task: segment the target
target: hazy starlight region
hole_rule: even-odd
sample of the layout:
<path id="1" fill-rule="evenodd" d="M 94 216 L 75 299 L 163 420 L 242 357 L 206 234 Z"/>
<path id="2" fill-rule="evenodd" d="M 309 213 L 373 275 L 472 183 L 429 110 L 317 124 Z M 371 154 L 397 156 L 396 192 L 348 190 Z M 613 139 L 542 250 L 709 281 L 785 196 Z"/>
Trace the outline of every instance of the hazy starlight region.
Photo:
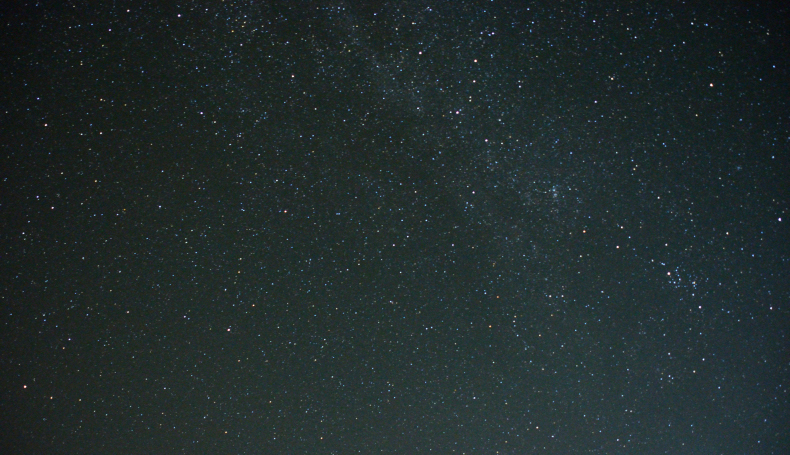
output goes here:
<path id="1" fill-rule="evenodd" d="M 156 7 L 117 3 L 88 11 L 65 6 L 27 6 L 8 11 L 1 36 L 10 56 L 0 78 L 9 89 L 2 106 L 4 272 L 1 285 L 2 453 L 501 453 L 785 453 L 788 415 L 787 200 L 787 10 L 731 3 L 698 9 L 687 5 L 601 6 L 537 3 L 526 7 L 498 1 L 473 3 L 301 4 L 234 2 Z"/>

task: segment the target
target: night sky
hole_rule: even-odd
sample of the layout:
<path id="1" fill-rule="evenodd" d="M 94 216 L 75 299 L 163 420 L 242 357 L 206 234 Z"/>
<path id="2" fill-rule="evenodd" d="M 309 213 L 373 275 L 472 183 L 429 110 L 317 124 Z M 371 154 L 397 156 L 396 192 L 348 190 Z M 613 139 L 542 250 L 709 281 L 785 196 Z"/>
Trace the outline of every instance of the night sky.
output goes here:
<path id="1" fill-rule="evenodd" d="M 90 7 L 59 2 L 1 7 L 0 176 L 0 449 L 1 453 L 72 454 L 790 454 L 790 235 L 790 132 L 790 11 L 752 2 L 653 3 L 517 2 L 248 2 L 108 2 Z"/>

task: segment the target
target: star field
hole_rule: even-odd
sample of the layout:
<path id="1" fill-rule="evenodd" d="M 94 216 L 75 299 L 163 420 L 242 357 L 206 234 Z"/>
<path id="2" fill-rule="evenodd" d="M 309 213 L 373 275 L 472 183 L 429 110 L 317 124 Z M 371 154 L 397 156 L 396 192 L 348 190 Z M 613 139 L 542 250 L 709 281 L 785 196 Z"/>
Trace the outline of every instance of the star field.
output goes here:
<path id="1" fill-rule="evenodd" d="M 729 1 L 712 7 L 656 2 L 643 5 L 541 2 L 524 6 L 517 2 L 188 2 L 154 5 L 120 2 L 92 7 L 34 4 L 4 9 L 0 30 L 4 51 L 0 110 L 2 159 L 2 272 L 0 276 L 0 450 L 4 453 L 477 454 L 665 454 L 787 453 L 790 375 L 788 285 L 788 9 Z"/>

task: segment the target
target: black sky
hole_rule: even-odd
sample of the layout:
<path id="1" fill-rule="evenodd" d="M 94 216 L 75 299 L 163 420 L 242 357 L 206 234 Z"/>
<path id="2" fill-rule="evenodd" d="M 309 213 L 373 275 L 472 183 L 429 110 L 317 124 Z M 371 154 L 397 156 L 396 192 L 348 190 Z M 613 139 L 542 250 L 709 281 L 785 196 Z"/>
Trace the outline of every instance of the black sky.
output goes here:
<path id="1" fill-rule="evenodd" d="M 2 270 L 0 277 L 0 449 L 5 453 L 544 454 L 788 454 L 790 363 L 788 289 L 788 10 L 753 2 L 727 2 L 711 7 L 690 3 L 480 2 L 118 2 L 96 6 L 49 2 L 2 8 L 0 95 Z"/>

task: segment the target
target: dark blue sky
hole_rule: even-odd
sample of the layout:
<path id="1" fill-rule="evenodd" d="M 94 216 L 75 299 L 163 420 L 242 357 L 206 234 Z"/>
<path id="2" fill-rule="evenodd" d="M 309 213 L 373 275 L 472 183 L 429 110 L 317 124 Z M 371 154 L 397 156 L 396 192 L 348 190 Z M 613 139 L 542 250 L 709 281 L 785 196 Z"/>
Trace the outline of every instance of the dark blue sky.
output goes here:
<path id="1" fill-rule="evenodd" d="M 384 4 L 261 2 L 150 4 L 119 2 L 98 7 L 31 4 L 2 10 L 1 114 L 3 267 L 0 276 L 0 439 L 4 453 L 551 454 L 590 453 L 654 454 L 787 453 L 789 357 L 788 346 L 788 10 L 730 1 L 711 7 L 665 2 L 611 4 L 419 1 Z"/>

